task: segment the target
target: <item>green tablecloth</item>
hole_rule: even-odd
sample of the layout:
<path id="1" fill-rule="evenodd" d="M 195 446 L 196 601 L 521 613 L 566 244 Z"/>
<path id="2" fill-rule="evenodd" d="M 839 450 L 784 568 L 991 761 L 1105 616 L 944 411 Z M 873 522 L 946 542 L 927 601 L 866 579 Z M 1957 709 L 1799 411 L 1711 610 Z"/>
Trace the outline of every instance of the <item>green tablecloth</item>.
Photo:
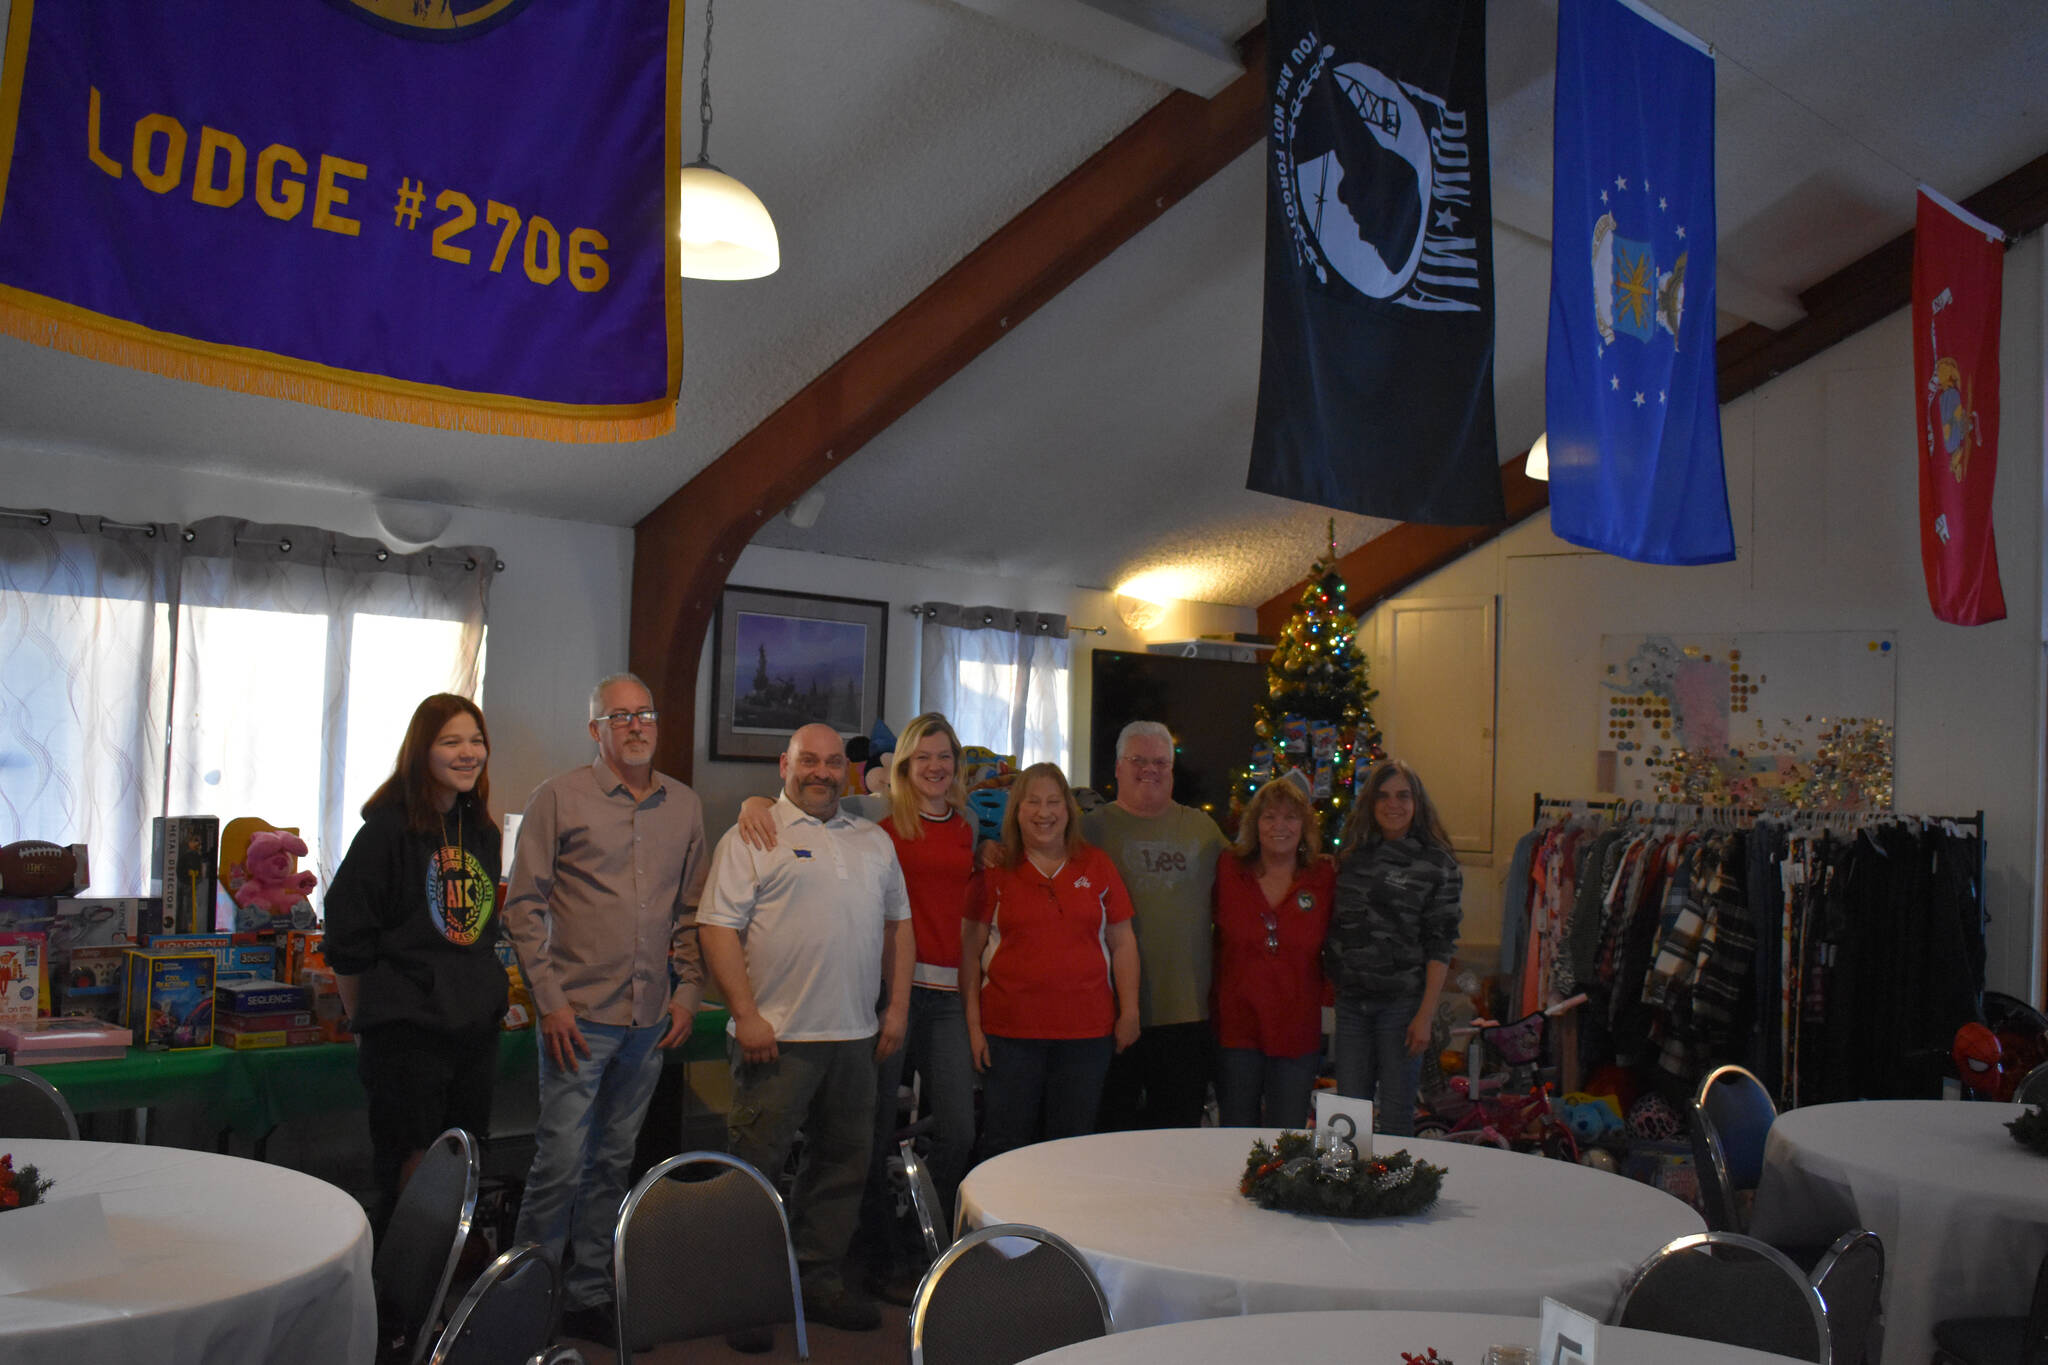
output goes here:
<path id="1" fill-rule="evenodd" d="M 246 1138 L 260 1138 L 288 1118 L 361 1108 L 365 1101 L 356 1073 L 356 1049 L 352 1042 L 247 1051 L 219 1047 L 173 1052 L 131 1050 L 121 1059 L 39 1065 L 32 1068 L 61 1090 L 75 1112 L 147 1108 L 170 1103 L 199 1103 L 220 1126 Z M 532 1083 L 537 1071 L 538 1030 L 530 1029 L 502 1034 L 498 1051 L 497 1084 Z M 671 1063 L 724 1058 L 727 1015 L 721 1008 L 700 1011 L 690 1040 L 665 1056 Z"/>

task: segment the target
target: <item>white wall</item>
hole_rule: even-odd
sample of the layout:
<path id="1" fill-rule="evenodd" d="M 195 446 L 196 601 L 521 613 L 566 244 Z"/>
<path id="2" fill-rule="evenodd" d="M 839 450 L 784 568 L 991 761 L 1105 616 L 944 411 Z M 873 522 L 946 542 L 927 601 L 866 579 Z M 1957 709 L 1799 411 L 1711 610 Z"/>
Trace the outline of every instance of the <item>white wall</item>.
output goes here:
<path id="1" fill-rule="evenodd" d="M 1104 636 L 1073 634 L 1072 772 L 1083 781 L 1091 737 L 1090 655 L 1094 649 L 1139 650 L 1148 642 L 1191 638 L 1197 634 L 1255 630 L 1255 609 L 1192 603 L 1178 604 L 1157 626 L 1141 634 L 1129 630 L 1118 615 L 1111 593 L 1061 584 L 983 576 L 750 545 L 737 560 L 729 582 L 736 586 L 804 591 L 889 602 L 884 717 L 897 730 L 916 713 L 920 621 L 906 610 L 911 604 L 931 600 L 1065 614 L 1072 626 L 1106 627 Z M 711 639 L 708 631 L 700 663 L 693 784 L 705 802 L 707 824 L 715 837 L 731 824 L 745 796 L 775 791 L 776 767 L 767 763 L 710 761 L 707 730 L 713 678 Z"/>
<path id="2" fill-rule="evenodd" d="M 587 760 L 593 751 L 586 727 L 588 689 L 598 676 L 624 668 L 633 533 L 627 529 L 458 507 L 440 543 L 490 545 L 507 565 L 491 586 L 484 700 L 493 735 L 492 776 L 495 802 L 501 811 L 518 811 L 540 780 Z M 120 520 L 192 521 L 214 515 L 305 525 L 352 535 L 382 539 L 369 499 L 354 491 L 168 467 L 76 450 L 0 443 L 0 505 L 53 509 Z"/>
<path id="3" fill-rule="evenodd" d="M 1964 629 L 1935 621 L 1928 605 L 1918 548 L 1915 398 L 1909 311 L 1899 312 L 1723 409 L 1724 447 L 1739 554 L 1732 564 L 1692 568 L 1649 567 L 1582 550 L 1555 538 L 1541 515 L 1408 590 L 1413 598 L 1498 593 L 1501 603 L 1494 857 L 1467 871 L 1466 938 L 1497 941 L 1508 850 L 1529 825 L 1531 792 L 1573 797 L 1594 793 L 1595 708 L 1601 635 L 1644 632 L 1707 633 L 1865 629 L 1898 633 L 1894 806 L 1902 812 L 1987 814 L 1990 986 L 2027 997 L 2040 949 L 2043 669 L 2043 245 L 2035 237 L 2007 255 L 2002 341 L 2002 416 L 1995 526 L 2008 619 Z M 1379 710 L 1396 749 L 1402 708 L 1428 705 L 1428 698 L 1383 696 Z"/>

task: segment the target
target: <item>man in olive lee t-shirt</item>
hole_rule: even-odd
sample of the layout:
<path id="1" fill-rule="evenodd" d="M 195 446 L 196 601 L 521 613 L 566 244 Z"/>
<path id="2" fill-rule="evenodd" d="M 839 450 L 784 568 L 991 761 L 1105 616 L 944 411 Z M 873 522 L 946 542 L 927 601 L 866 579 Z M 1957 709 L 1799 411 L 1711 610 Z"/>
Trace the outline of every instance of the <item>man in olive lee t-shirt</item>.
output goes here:
<path id="1" fill-rule="evenodd" d="M 1097 1126 L 1103 1130 L 1200 1125 L 1213 1058 L 1213 1037 L 1207 1020 L 1212 967 L 1212 896 L 1217 856 L 1227 842 L 1210 815 L 1172 801 L 1174 743 L 1168 729 L 1155 722 L 1133 722 L 1120 733 L 1117 746 L 1117 800 L 1083 817 L 1083 835 L 1115 860 L 1132 900 L 1141 964 L 1140 1008 L 1141 1032 L 1137 1042 L 1113 1060 L 1106 1082 Z"/>

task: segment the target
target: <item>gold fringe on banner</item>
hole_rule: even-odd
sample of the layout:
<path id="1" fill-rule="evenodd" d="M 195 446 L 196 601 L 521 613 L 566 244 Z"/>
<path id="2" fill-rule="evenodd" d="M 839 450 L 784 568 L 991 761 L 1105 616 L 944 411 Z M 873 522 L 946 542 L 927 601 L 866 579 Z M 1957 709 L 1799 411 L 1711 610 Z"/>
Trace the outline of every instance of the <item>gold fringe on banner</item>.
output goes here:
<path id="1" fill-rule="evenodd" d="M 263 352 L 196 341 L 113 319 L 0 285 L 0 332 L 30 343 L 129 368 L 234 391 L 289 400 L 370 417 L 444 429 L 572 443 L 641 441 L 670 433 L 676 421 L 673 397 L 635 405 L 577 405 L 529 401 L 365 375 Z"/>

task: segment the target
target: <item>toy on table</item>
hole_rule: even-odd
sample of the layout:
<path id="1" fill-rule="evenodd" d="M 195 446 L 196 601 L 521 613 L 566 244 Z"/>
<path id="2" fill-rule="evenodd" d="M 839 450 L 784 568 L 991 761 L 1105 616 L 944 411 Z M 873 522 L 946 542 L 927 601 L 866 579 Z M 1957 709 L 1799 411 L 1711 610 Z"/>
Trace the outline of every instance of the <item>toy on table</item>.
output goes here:
<path id="1" fill-rule="evenodd" d="M 318 880 L 312 872 L 298 870 L 297 860 L 309 854 L 308 846 L 294 829 L 273 826 L 255 817 L 240 817 L 230 822 L 222 838 L 222 857 L 227 866 L 223 882 L 232 906 L 232 928 L 239 930 L 311 928 L 316 920 L 308 898 Z"/>
<path id="2" fill-rule="evenodd" d="M 44 897 L 72 895 L 89 884 L 87 846 L 80 844 L 64 846 L 41 840 L 22 840 L 0 847 L 0 895 L 12 897 Z"/>

